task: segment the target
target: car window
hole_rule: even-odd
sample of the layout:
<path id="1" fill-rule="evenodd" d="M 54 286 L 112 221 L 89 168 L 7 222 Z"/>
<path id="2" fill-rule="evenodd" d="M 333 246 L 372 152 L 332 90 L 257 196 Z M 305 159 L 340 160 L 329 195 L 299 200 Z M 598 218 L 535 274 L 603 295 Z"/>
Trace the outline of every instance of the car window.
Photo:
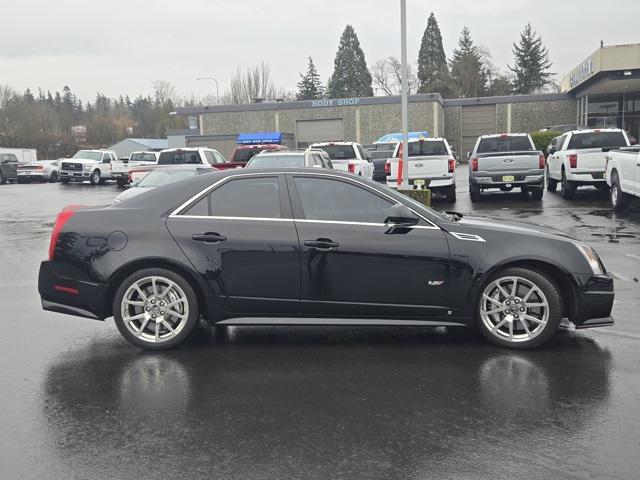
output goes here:
<path id="1" fill-rule="evenodd" d="M 278 177 L 260 177 L 256 178 L 247 178 L 230 180 L 209 194 L 211 216 L 236 217 L 281 218 L 279 186 Z"/>
<path id="2" fill-rule="evenodd" d="M 194 204 L 181 214 L 183 215 L 194 216 L 210 216 L 209 203 L 209 196 L 207 195 Z"/>
<path id="3" fill-rule="evenodd" d="M 211 151 L 205 151 L 203 152 L 209 164 L 216 164 L 215 159 Z"/>
<path id="4" fill-rule="evenodd" d="M 367 155 L 364 151 L 363 148 L 359 145 L 357 145 L 356 148 L 357 148 L 361 158 L 364 159 L 368 158 L 367 157 Z"/>
<path id="5" fill-rule="evenodd" d="M 568 147 L 569 150 L 577 149 L 598 148 L 606 148 L 627 146 L 626 140 L 622 132 L 617 132 L 593 131 L 595 132 L 577 133 L 572 134 Z"/>
<path id="6" fill-rule="evenodd" d="M 254 156 L 247 165 L 248 168 L 286 168 L 293 167 L 297 168 L 305 166 L 304 159 L 304 153 L 298 154 L 266 154 Z"/>
<path id="7" fill-rule="evenodd" d="M 356 157 L 354 148 L 350 145 L 337 145 L 324 145 L 316 147 L 325 151 L 329 156 L 331 160 L 342 160 L 355 159 Z"/>
<path id="8" fill-rule="evenodd" d="M 311 220 L 318 220 L 374 223 L 383 224 L 390 213 L 392 203 L 371 192 L 349 182 L 330 179 L 298 176 L 293 179 L 300 198 L 305 218 Z"/>
<path id="9" fill-rule="evenodd" d="M 216 163 L 226 163 L 226 161 L 222 155 L 215 151 L 214 150 L 213 154 L 216 160 Z"/>
<path id="10" fill-rule="evenodd" d="M 165 151 L 161 152 L 159 157 L 158 164 L 160 165 L 183 164 L 202 164 L 199 153 L 198 151 L 180 150 L 175 150 L 173 151 Z"/>
<path id="11" fill-rule="evenodd" d="M 321 156 L 318 154 L 313 154 L 313 158 L 314 162 L 315 165 L 323 167 L 324 166 L 323 163 Z"/>
<path id="12" fill-rule="evenodd" d="M 104 153 L 102 157 L 102 162 L 106 163 L 110 163 L 111 162 L 111 158 L 109 154 L 108 153 Z"/>
<path id="13" fill-rule="evenodd" d="M 484 138 L 481 139 L 476 153 L 510 152 L 517 151 L 532 151 L 533 148 L 527 136 L 514 136 L 504 135 L 504 136 Z"/>
<path id="14" fill-rule="evenodd" d="M 448 153 L 444 141 L 419 141 L 417 142 L 409 142 L 408 147 L 409 153 L 409 157 L 414 156 L 448 155 Z"/>

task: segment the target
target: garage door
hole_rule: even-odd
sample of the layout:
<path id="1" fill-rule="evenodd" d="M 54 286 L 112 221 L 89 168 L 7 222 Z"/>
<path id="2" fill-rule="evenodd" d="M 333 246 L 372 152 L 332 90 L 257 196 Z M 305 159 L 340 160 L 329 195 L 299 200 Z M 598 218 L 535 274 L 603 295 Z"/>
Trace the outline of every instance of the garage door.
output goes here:
<path id="1" fill-rule="evenodd" d="M 492 134 L 496 133 L 496 105 L 484 105 L 462 106 L 462 158 L 466 159 L 467 152 L 470 152 L 474 146 L 478 136 L 485 134 Z"/>
<path id="2" fill-rule="evenodd" d="M 330 141 L 344 141 L 344 136 L 343 119 L 304 120 L 298 120 L 296 123 L 296 143 L 299 148 L 305 148 L 312 143 Z"/>

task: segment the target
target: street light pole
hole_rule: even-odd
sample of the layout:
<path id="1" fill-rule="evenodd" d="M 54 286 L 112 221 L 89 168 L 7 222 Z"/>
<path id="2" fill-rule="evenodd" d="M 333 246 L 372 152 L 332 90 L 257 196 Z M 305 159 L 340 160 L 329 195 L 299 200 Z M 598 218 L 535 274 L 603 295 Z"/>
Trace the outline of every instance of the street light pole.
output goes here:
<path id="1" fill-rule="evenodd" d="M 402 182 L 398 183 L 398 187 L 409 185 L 408 176 L 409 171 L 407 158 L 408 156 L 408 103 L 407 94 L 408 88 L 407 73 L 407 55 L 406 32 L 406 0 L 400 0 L 401 8 L 401 106 L 402 128 L 402 174 Z"/>
<path id="2" fill-rule="evenodd" d="M 211 80 L 215 82 L 216 88 L 216 100 L 217 104 L 220 104 L 219 93 L 219 88 L 218 83 L 216 79 L 212 77 L 198 77 L 197 80 Z"/>

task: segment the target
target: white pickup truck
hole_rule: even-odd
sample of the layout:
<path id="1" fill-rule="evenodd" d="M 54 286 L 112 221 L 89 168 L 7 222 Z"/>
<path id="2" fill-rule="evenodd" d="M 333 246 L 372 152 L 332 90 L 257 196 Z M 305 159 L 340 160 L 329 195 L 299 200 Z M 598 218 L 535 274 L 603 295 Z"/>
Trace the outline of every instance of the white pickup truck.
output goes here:
<path id="1" fill-rule="evenodd" d="M 605 176 L 607 152 L 612 149 L 629 146 L 629 139 L 623 130 L 615 128 L 607 128 L 605 129 L 592 129 L 576 130 L 563 134 L 557 142 L 557 147 L 550 150 L 546 168 L 547 190 L 555 191 L 559 182 L 561 186 L 561 194 L 564 199 L 572 198 L 579 186 L 591 185 L 601 190 L 607 190 L 608 186 Z"/>
<path id="2" fill-rule="evenodd" d="M 310 145 L 309 149 L 317 149 L 324 150 L 330 157 L 334 169 L 352 173 L 372 180 L 374 176 L 374 167 L 371 156 L 367 154 L 360 144 L 353 142 L 324 142 Z"/>
<path id="3" fill-rule="evenodd" d="M 129 182 L 129 169 L 140 166 L 153 165 L 157 164 L 160 153 L 159 151 L 138 151 L 136 152 L 132 152 L 128 160 L 122 161 L 119 160 L 112 163 L 112 169 L 111 174 L 113 179 L 115 179 L 118 186 L 123 187 Z"/>
<path id="4" fill-rule="evenodd" d="M 58 177 L 62 183 L 79 182 L 89 180 L 92 185 L 103 184 L 107 179 L 111 179 L 111 164 L 118 159 L 114 151 L 106 150 L 79 150 L 72 158 L 60 160 L 59 165 Z"/>
<path id="5" fill-rule="evenodd" d="M 606 158 L 606 182 L 611 188 L 610 194 L 611 204 L 614 211 L 623 211 L 634 197 L 640 197 L 640 146 L 632 146 L 610 151 Z"/>
<path id="6" fill-rule="evenodd" d="M 445 138 L 414 138 L 408 140 L 408 180 L 410 185 L 428 184 L 429 189 L 436 192 L 440 191 L 445 194 L 447 202 L 456 202 L 455 170 L 456 162 L 450 146 Z M 387 185 L 391 187 L 397 187 L 399 160 L 402 143 L 397 144 L 391 159 L 387 160 L 385 167 Z"/>

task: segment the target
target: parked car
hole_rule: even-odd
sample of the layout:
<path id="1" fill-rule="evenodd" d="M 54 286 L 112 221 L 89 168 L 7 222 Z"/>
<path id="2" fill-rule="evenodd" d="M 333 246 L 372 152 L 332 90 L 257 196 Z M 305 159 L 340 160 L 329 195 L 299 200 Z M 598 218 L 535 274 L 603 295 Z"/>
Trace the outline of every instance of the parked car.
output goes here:
<path id="1" fill-rule="evenodd" d="M 58 182 L 58 166 L 59 160 L 40 160 L 35 162 L 18 165 L 17 172 L 17 181 L 20 183 L 29 183 L 33 181 L 46 182 Z"/>
<path id="2" fill-rule="evenodd" d="M 436 325 L 476 327 L 493 344 L 516 348 L 535 348 L 552 337 L 565 317 L 578 328 L 612 325 L 613 281 L 593 249 L 565 232 L 537 225 L 436 212 L 402 194 L 370 180 L 334 170 L 309 169 L 231 170 L 202 175 L 161 187 L 107 208 L 68 208 L 57 216 L 50 243 L 49 258 L 40 265 L 38 287 L 44 309 L 97 319 L 113 316 L 122 335 L 133 344 L 148 349 L 168 349 L 185 340 L 201 317 L 221 325 L 290 324 L 362 325 L 369 319 L 374 325 Z"/>
<path id="3" fill-rule="evenodd" d="M 602 190 L 608 189 L 606 178 L 606 155 L 609 150 L 630 145 L 626 134 L 623 130 L 615 128 L 608 129 L 585 129 L 572 131 L 564 134 L 558 141 L 557 149 L 552 149 L 552 154 L 548 157 L 546 173 L 547 179 L 547 190 L 556 192 L 557 184 L 561 183 L 561 194 L 565 200 L 573 197 L 577 188 L 581 186 L 594 186 Z"/>
<path id="4" fill-rule="evenodd" d="M 256 155 L 265 151 L 280 151 L 287 150 L 287 147 L 279 144 L 255 144 L 251 145 L 239 145 L 235 147 L 225 167 L 228 168 L 242 168 Z"/>
<path id="5" fill-rule="evenodd" d="M 201 165 L 218 169 L 224 169 L 227 163 L 224 157 L 216 150 L 204 147 L 188 147 L 182 148 L 165 149 L 161 151 L 156 164 L 145 165 L 129 168 L 129 182 L 134 183 L 145 175 L 150 171 L 164 165 L 182 165 L 186 164 L 195 165 Z"/>
<path id="6" fill-rule="evenodd" d="M 114 199 L 114 203 L 119 203 L 123 201 L 137 196 L 158 187 L 187 178 L 197 175 L 207 173 L 212 173 L 214 170 L 208 167 L 195 165 L 173 165 L 161 167 L 149 172 L 142 178 L 121 193 Z"/>
<path id="7" fill-rule="evenodd" d="M 366 153 L 360 144 L 353 142 L 324 142 L 310 145 L 310 149 L 320 149 L 326 151 L 332 162 L 334 169 L 351 173 L 369 179 L 373 179 L 374 172 L 374 168 L 371 157 Z"/>
<path id="8" fill-rule="evenodd" d="M 363 145 L 365 152 L 371 157 L 374 168 L 374 175 L 373 180 L 381 182 L 386 182 L 386 175 L 385 166 L 387 159 L 392 158 L 398 142 L 394 141 L 386 142 L 375 143 L 367 145 Z"/>
<path id="9" fill-rule="evenodd" d="M 275 151 L 264 151 L 252 157 L 247 163 L 245 168 L 289 168 L 293 167 L 300 168 L 306 167 L 309 168 L 325 168 L 332 169 L 332 163 L 327 153 L 321 150 L 314 150 L 298 151 L 294 150 L 282 151 Z"/>
<path id="10" fill-rule="evenodd" d="M 119 160 L 112 163 L 112 177 L 115 179 L 118 186 L 122 187 L 129 183 L 129 169 L 140 166 L 152 165 L 157 164 L 160 152 L 158 151 L 138 151 L 136 152 L 132 152 L 129 158 L 124 160 Z"/>
<path id="11" fill-rule="evenodd" d="M 111 179 L 111 166 L 112 162 L 116 161 L 117 157 L 114 151 L 106 150 L 80 150 L 70 159 L 63 159 L 59 161 L 59 168 L 58 175 L 62 183 L 66 184 L 70 182 L 82 182 L 88 180 L 93 185 L 100 184 L 104 184 L 106 180 Z"/>
<path id="12" fill-rule="evenodd" d="M 447 140 L 443 138 L 422 138 L 420 139 L 409 139 L 408 144 L 408 184 L 413 185 L 427 185 L 431 191 L 444 193 L 448 202 L 455 202 L 456 198 L 455 169 L 456 161 Z M 397 186 L 399 159 L 403 143 L 398 143 L 391 158 L 386 161 L 385 169 L 387 185 L 393 187 Z"/>
<path id="13" fill-rule="evenodd" d="M 17 176 L 18 160 L 15 154 L 11 153 L 0 153 L 0 184 L 4 184 L 7 182 L 13 182 L 17 181 Z"/>
<path id="14" fill-rule="evenodd" d="M 544 192 L 544 179 L 545 157 L 543 153 L 537 150 L 529 134 L 525 133 L 483 135 L 478 138 L 469 157 L 469 186 L 471 201 L 474 202 L 478 201 L 482 190 L 493 188 L 497 188 L 503 191 L 510 191 L 515 187 L 520 188 L 524 194 L 530 192 L 533 200 L 541 200 Z"/>
<path id="15" fill-rule="evenodd" d="M 610 194 L 611 204 L 614 211 L 624 211 L 634 197 L 640 197 L 640 147 L 634 146 L 609 151 L 606 160 L 606 183 L 611 187 Z"/>

